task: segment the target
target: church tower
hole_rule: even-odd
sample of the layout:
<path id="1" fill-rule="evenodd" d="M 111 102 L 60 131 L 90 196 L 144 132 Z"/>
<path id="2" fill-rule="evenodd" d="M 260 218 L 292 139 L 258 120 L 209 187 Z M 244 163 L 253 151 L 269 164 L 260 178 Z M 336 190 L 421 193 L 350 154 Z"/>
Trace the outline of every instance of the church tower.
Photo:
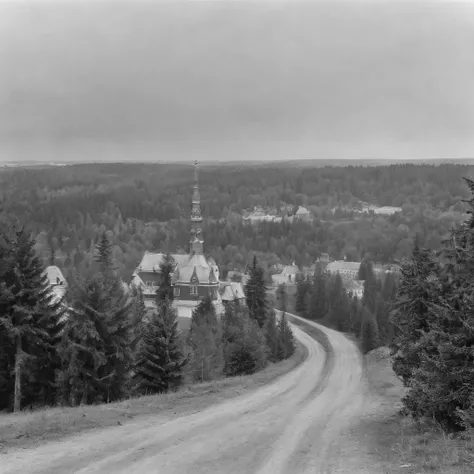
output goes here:
<path id="1" fill-rule="evenodd" d="M 191 223 L 190 255 L 203 255 L 202 219 L 200 203 L 200 197 L 198 183 L 198 164 L 195 160 L 194 167 L 194 188 L 192 198 Z"/>

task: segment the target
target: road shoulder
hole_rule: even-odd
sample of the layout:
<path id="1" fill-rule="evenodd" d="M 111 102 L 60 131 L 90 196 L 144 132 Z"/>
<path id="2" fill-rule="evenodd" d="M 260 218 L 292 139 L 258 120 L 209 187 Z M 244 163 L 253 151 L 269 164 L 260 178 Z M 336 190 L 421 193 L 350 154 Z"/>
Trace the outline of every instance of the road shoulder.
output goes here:
<path id="1" fill-rule="evenodd" d="M 158 423 L 163 423 L 172 419 L 196 413 L 218 403 L 253 391 L 276 380 L 297 367 L 307 358 L 308 350 L 298 342 L 296 352 L 291 358 L 268 366 L 263 370 L 253 375 L 229 378 L 217 381 L 189 386 L 175 393 L 135 398 L 116 403 L 86 406 L 71 408 L 54 407 L 32 411 L 26 411 L 16 414 L 0 414 L 0 454 L 13 449 L 33 447 L 47 442 L 61 440 L 86 431 L 127 424 L 133 420 L 155 416 Z"/>

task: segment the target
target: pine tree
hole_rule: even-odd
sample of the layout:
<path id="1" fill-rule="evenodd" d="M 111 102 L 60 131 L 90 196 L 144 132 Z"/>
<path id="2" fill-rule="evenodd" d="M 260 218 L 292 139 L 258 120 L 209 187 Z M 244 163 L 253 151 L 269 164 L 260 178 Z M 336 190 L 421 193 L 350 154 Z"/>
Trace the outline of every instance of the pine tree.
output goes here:
<path id="1" fill-rule="evenodd" d="M 264 331 L 268 353 L 268 358 L 271 362 L 275 362 L 279 360 L 280 354 L 280 338 L 277 323 L 276 316 L 273 310 L 269 315 L 268 319 L 264 327 Z"/>
<path id="2" fill-rule="evenodd" d="M 280 310 L 282 311 L 286 311 L 287 309 L 287 296 L 286 287 L 284 284 L 280 284 L 277 289 L 276 294 L 277 295 L 277 299 L 280 303 Z"/>
<path id="3" fill-rule="evenodd" d="M 310 287 L 310 283 L 298 273 L 297 278 L 296 288 L 295 309 L 299 315 L 306 316 L 307 314 L 309 303 L 307 298 Z"/>
<path id="4" fill-rule="evenodd" d="M 186 361 L 180 346 L 176 312 L 172 307 L 172 303 L 168 300 L 164 300 L 145 328 L 142 340 L 140 344 L 139 353 L 135 367 L 134 379 L 137 391 L 142 394 L 167 392 L 168 390 L 177 388 L 182 381 L 182 371 Z"/>
<path id="5" fill-rule="evenodd" d="M 326 278 L 324 274 L 317 270 L 313 278 L 313 284 L 311 289 L 311 293 L 309 307 L 309 313 L 308 318 L 314 320 L 320 320 L 324 318 L 328 312 L 329 304 L 326 286 Z"/>
<path id="6" fill-rule="evenodd" d="M 362 323 L 360 335 L 360 339 L 361 349 L 364 354 L 379 347 L 379 333 L 376 319 L 370 312 L 367 307 L 362 306 Z"/>
<path id="7" fill-rule="evenodd" d="M 415 236 L 412 254 L 412 262 L 404 263 L 401 270 L 402 274 L 397 300 L 394 304 L 389 318 L 395 330 L 395 336 L 391 348 L 394 373 L 408 386 L 414 369 L 420 365 L 420 351 L 419 340 L 423 333 L 429 330 L 430 304 L 435 302 L 438 298 L 439 292 L 438 284 L 435 277 L 438 271 L 438 264 L 427 250 L 419 248 L 417 236 Z"/>
<path id="8" fill-rule="evenodd" d="M 366 273 L 364 283 L 364 290 L 362 300 L 362 305 L 367 307 L 369 311 L 373 314 L 375 312 L 377 291 L 377 283 L 375 275 L 372 269 L 372 266 L 370 262 L 367 262 Z"/>
<path id="9" fill-rule="evenodd" d="M 261 329 L 264 325 L 267 318 L 267 304 L 266 297 L 267 289 L 265 285 L 264 272 L 262 268 L 258 266 L 256 257 L 254 255 L 253 259 L 253 263 L 250 269 L 249 278 L 245 287 L 246 302 L 249 310 L 250 317 L 256 321 Z"/>
<path id="10" fill-rule="evenodd" d="M 248 375 L 262 369 L 266 363 L 266 350 L 265 337 L 257 322 L 249 317 L 248 313 L 244 312 L 241 315 L 242 324 L 239 332 L 235 334 L 235 338 L 228 348 L 228 354 L 226 358 L 225 373 L 227 376 Z"/>
<path id="11" fill-rule="evenodd" d="M 176 264 L 174 259 L 171 254 L 167 253 L 160 264 L 160 274 L 161 278 L 160 285 L 156 293 L 157 295 L 156 297 L 157 305 L 160 305 L 162 301 L 169 300 L 167 301 L 173 302 L 174 298 L 174 291 L 172 283 L 172 277 Z"/>
<path id="12" fill-rule="evenodd" d="M 96 263 L 98 268 L 93 277 L 77 285 L 76 293 L 72 299 L 72 306 L 65 326 L 60 349 L 62 368 L 58 376 L 63 390 L 63 401 L 75 404 L 82 403 L 107 402 L 119 399 L 126 395 L 129 385 L 133 356 L 134 329 L 132 325 L 133 299 L 129 298 L 117 276 L 111 253 L 111 247 L 104 233 L 97 247 Z"/>
<path id="13" fill-rule="evenodd" d="M 144 328 L 147 323 L 146 319 L 147 311 L 144 300 L 143 291 L 141 288 L 139 288 L 135 297 L 134 298 L 132 308 L 131 330 L 132 332 L 131 336 L 130 349 L 134 355 L 138 349 L 138 346 L 142 337 Z"/>
<path id="14" fill-rule="evenodd" d="M 280 360 L 286 359 L 290 357 L 294 354 L 295 349 L 295 345 L 294 336 L 290 326 L 287 320 L 285 313 L 282 314 L 278 322 L 279 346 L 279 356 Z"/>
<path id="15" fill-rule="evenodd" d="M 218 323 L 214 306 L 210 297 L 205 297 L 198 305 L 193 312 L 188 338 L 188 344 L 192 350 L 192 354 L 189 365 L 193 378 L 198 381 L 208 381 L 218 378 L 222 373 L 224 365 L 224 357 L 222 343 L 222 334 Z"/>
<path id="16" fill-rule="evenodd" d="M 424 275 L 431 287 L 424 286 L 425 297 L 419 302 L 420 291 L 408 295 L 412 298 L 412 303 L 419 312 L 418 317 L 412 324 L 423 329 L 417 333 L 416 348 L 416 363 L 410 365 L 409 390 L 403 401 L 409 412 L 416 418 L 422 416 L 435 419 L 448 431 L 458 431 L 466 428 L 466 416 L 472 421 L 474 417 L 474 354 L 472 350 L 474 343 L 474 320 L 473 305 L 474 281 L 472 276 L 474 272 L 474 182 L 466 179 L 472 194 L 471 199 L 465 202 L 469 203 L 471 217 L 457 229 L 453 230 L 450 239 L 444 243 L 446 247 L 439 253 L 440 263 L 435 268 L 426 251 L 420 251 L 415 241 L 414 250 L 414 270 L 420 270 L 417 276 Z M 406 284 L 411 274 L 405 275 L 398 295 L 407 295 Z M 399 357 L 398 362 L 408 363 Z M 398 314 L 398 323 L 403 315 Z M 413 360 L 413 351 L 408 356 Z"/>
<path id="17" fill-rule="evenodd" d="M 3 235 L 2 252 L 2 261 L 8 264 L 2 270 L 3 276 L 0 285 L 0 330 L 1 338 L 6 345 L 5 349 L 11 360 L 12 348 L 14 355 L 14 366 L 9 368 L 14 374 L 13 411 L 19 411 L 26 396 L 31 404 L 39 398 L 50 401 L 54 399 L 54 386 L 51 382 L 55 367 L 54 346 L 56 334 L 59 329 L 59 321 L 62 315 L 60 303 L 54 302 L 43 267 L 34 250 L 35 241 L 22 228 L 18 230 L 14 229 L 10 235 Z"/>

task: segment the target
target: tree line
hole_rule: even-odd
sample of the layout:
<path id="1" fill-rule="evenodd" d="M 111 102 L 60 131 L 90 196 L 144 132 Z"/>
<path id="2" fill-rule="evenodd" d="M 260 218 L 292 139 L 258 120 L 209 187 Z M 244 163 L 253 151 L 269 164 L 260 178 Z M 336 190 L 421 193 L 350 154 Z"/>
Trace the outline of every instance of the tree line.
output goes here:
<path id="1" fill-rule="evenodd" d="M 56 297 L 49 285 L 44 266 L 35 251 L 35 240 L 24 228 L 10 225 L 0 229 L 0 409 L 17 411 L 26 407 L 107 403 L 133 395 L 160 393 L 176 389 L 184 383 L 252 373 L 261 369 L 269 362 L 275 362 L 291 356 L 295 349 L 293 334 L 284 316 L 278 322 L 268 300 L 262 269 L 254 257 L 245 291 L 248 308 L 231 301 L 225 308 L 225 313 L 220 319 L 210 298 L 202 300 L 193 313 L 188 334 L 178 331 L 178 317 L 173 305 L 171 274 L 174 263 L 169 255 L 162 264 L 163 283 L 156 292 L 156 311 L 147 311 L 141 290 L 125 287 L 117 272 L 113 257 L 113 246 L 104 232 L 95 248 L 93 277 L 78 276 L 62 298 Z"/>
<path id="2" fill-rule="evenodd" d="M 422 248 L 418 239 L 414 240 L 411 262 L 404 262 L 398 296 L 391 314 L 391 321 L 396 330 L 391 349 L 394 370 L 407 388 L 407 393 L 403 400 L 405 412 L 417 420 L 433 419 L 447 431 L 458 431 L 474 426 L 474 252 L 474 181 L 465 178 L 472 196 L 464 202 L 468 204 L 470 217 L 461 225 L 453 229 L 439 249 Z"/>
<path id="3" fill-rule="evenodd" d="M 316 262 L 316 269 L 314 275 L 305 277 L 300 273 L 296 278 L 296 292 L 292 302 L 292 306 L 297 314 L 311 320 L 322 323 L 339 331 L 352 334 L 359 340 L 362 352 L 366 353 L 382 345 L 389 344 L 393 338 L 393 326 L 388 318 L 397 294 L 398 278 L 392 271 L 376 277 L 372 262 L 365 259 L 361 264 L 358 275 L 358 280 L 363 280 L 363 295 L 360 299 L 352 292 L 345 289 L 341 275 L 337 273 L 333 275 L 323 270 L 320 262 Z"/>
<path id="4" fill-rule="evenodd" d="M 459 178 L 471 169 L 460 165 L 399 165 L 379 167 L 289 167 L 285 164 L 252 166 L 204 166 L 200 173 L 200 188 L 203 208 L 205 248 L 219 263 L 224 277 L 228 270 L 242 270 L 255 253 L 268 276 L 274 263 L 305 265 L 312 262 L 323 252 L 328 252 L 332 258 L 359 261 L 365 258 L 385 262 L 392 258 L 410 257 L 413 235 L 418 234 L 421 244 L 436 249 L 454 224 L 462 219 L 462 199 L 469 194 Z M 68 280 L 78 271 L 86 277 L 94 273 L 94 252 L 100 235 L 107 231 L 114 246 L 113 254 L 120 276 L 128 282 L 145 250 L 154 251 L 187 252 L 192 173 L 191 167 L 182 165 L 150 164 L 88 164 L 38 169 L 13 169 L 0 171 L 0 221 L 18 217 L 36 237 L 36 249 L 44 264 L 55 262 L 62 267 Z M 306 205 L 316 219 L 313 223 L 284 224 L 265 223 L 255 228 L 244 225 L 241 218 L 243 210 L 260 204 L 279 208 L 284 204 Z M 400 206 L 404 212 L 390 217 L 374 216 L 358 216 L 349 210 L 356 207 L 359 200 L 373 204 Z M 334 208 L 344 209 L 343 217 L 331 213 Z"/>

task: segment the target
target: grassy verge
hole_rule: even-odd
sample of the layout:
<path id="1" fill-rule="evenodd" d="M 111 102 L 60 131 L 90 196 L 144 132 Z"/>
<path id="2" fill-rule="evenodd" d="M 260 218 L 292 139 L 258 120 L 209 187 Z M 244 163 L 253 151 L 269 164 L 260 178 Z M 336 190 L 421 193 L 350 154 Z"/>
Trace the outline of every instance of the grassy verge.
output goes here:
<path id="1" fill-rule="evenodd" d="M 466 474 L 474 472 L 474 440 L 448 437 L 437 427 L 431 423 L 427 423 L 417 426 L 411 419 L 399 415 L 400 400 L 404 392 L 401 382 L 393 374 L 388 356 L 388 351 L 379 349 L 365 356 L 366 371 L 370 389 L 376 404 L 372 416 L 366 417 L 365 425 L 363 430 L 371 439 L 370 443 L 374 448 L 377 457 L 383 460 L 386 467 L 384 471 L 396 474 L 400 473 L 417 474 L 427 473 L 440 474 Z"/>
<path id="2" fill-rule="evenodd" d="M 153 415 L 168 418 L 182 416 L 200 411 L 223 400 L 235 397 L 269 383 L 293 369 L 304 361 L 307 356 L 307 349 L 299 343 L 294 355 L 285 361 L 269 365 L 263 370 L 253 375 L 229 378 L 207 383 L 190 385 L 174 393 L 134 398 L 116 403 L 76 407 L 55 407 L 17 413 L 0 415 L 0 450 L 28 447 L 46 441 L 55 440 L 87 430 L 123 424 L 134 418 Z"/>

